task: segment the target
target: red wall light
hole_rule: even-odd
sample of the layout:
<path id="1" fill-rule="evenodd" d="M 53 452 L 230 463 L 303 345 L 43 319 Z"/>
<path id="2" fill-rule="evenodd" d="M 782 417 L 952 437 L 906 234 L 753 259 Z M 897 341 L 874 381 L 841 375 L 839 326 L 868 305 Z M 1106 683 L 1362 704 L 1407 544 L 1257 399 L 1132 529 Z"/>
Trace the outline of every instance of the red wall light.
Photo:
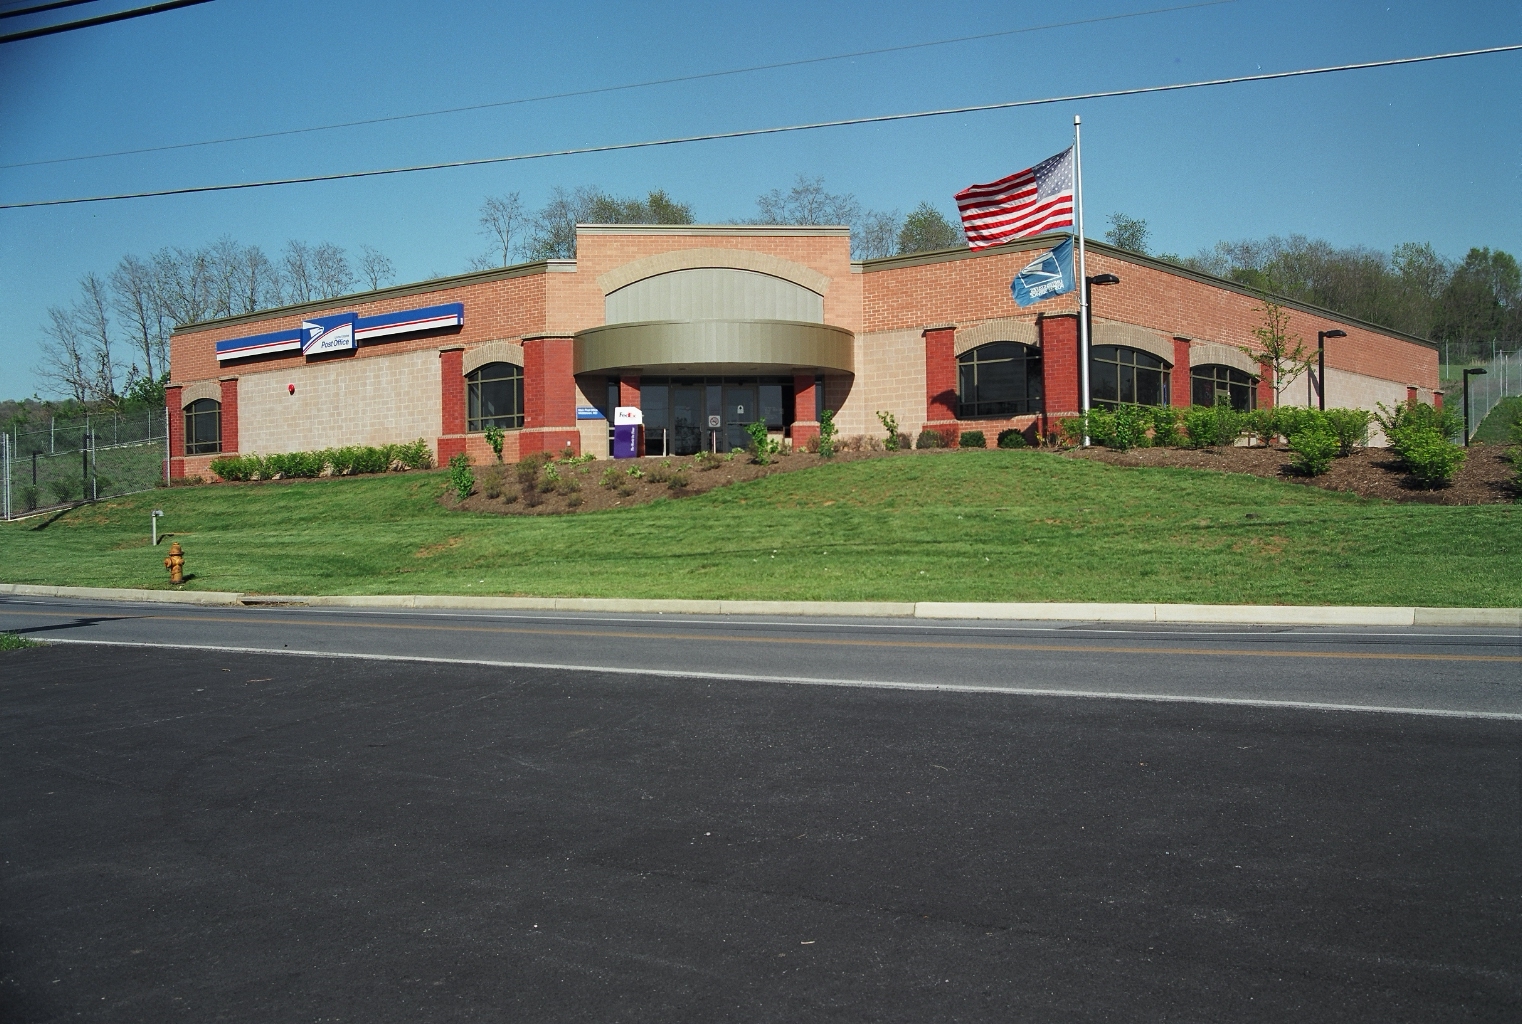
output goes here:
<path id="1" fill-rule="evenodd" d="M 296 388 L 293 382 L 292 384 L 288 384 L 288 390 L 289 394 L 294 395 Z"/>

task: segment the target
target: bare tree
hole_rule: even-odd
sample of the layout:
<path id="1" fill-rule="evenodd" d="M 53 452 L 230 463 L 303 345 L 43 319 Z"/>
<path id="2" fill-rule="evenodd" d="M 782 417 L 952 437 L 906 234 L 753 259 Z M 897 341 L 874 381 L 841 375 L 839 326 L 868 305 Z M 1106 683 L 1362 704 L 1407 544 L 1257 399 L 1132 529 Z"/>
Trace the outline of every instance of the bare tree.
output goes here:
<path id="1" fill-rule="evenodd" d="M 897 210 L 888 212 L 868 211 L 861 217 L 859 227 L 852 227 L 852 257 L 859 260 L 874 259 L 895 255 L 898 249 L 898 241 L 903 223 Z"/>
<path id="2" fill-rule="evenodd" d="M 391 282 L 394 276 L 394 269 L 390 260 L 384 254 L 368 245 L 362 245 L 359 267 L 362 280 L 368 284 L 370 290 L 376 290 Z"/>
<path id="3" fill-rule="evenodd" d="M 74 316 L 81 338 L 88 347 L 91 381 L 89 387 L 92 397 L 104 400 L 117 396 L 117 379 L 120 368 L 117 364 L 112 349 L 110 314 L 111 299 L 108 285 L 91 271 L 80 280 L 81 296 L 76 306 Z"/>
<path id="4" fill-rule="evenodd" d="M 486 269 L 510 266 L 513 255 L 523 246 L 520 237 L 525 227 L 527 218 L 519 193 L 515 192 L 499 196 L 486 197 L 479 210 L 479 232 L 489 240 L 489 250 L 473 261 L 472 269 Z"/>
<path id="5" fill-rule="evenodd" d="M 759 216 L 756 223 L 799 225 L 851 225 L 857 222 L 863 211 L 859 202 L 851 193 L 831 194 L 824 191 L 823 178 L 818 176 L 812 178 L 799 173 L 793 187 L 785 192 L 777 188 L 758 197 Z"/>
<path id="6" fill-rule="evenodd" d="M 353 290 L 356 280 L 343 249 L 332 242 L 324 242 L 315 247 L 311 254 L 311 266 L 315 297 L 325 299 L 345 294 Z"/>
<path id="7" fill-rule="evenodd" d="M 310 302 L 318 294 L 313 266 L 313 250 L 302 241 L 292 239 L 288 241 L 282 255 L 281 261 L 287 301 L 294 303 Z"/>
<path id="8" fill-rule="evenodd" d="M 237 279 L 238 286 L 235 296 L 233 313 L 249 313 L 281 304 L 282 298 L 279 270 L 258 245 L 251 245 L 242 249 L 239 255 Z"/>
<path id="9" fill-rule="evenodd" d="M 152 258 L 158 296 L 169 321 L 176 326 L 197 323 L 210 318 L 214 304 L 212 282 L 213 276 L 206 251 L 164 248 L 155 253 Z"/>
<path id="10" fill-rule="evenodd" d="M 33 370 L 39 377 L 54 384 L 75 401 L 82 402 L 90 398 L 93 375 L 86 344 L 82 336 L 72 310 L 56 306 L 48 307 L 48 319 L 42 328 L 44 339 L 41 345 L 42 360 Z"/>
<path id="11" fill-rule="evenodd" d="M 156 380 L 166 367 L 167 324 L 164 307 L 158 293 L 157 280 L 151 265 L 135 256 L 127 255 L 122 258 L 110 278 L 116 314 L 125 324 L 148 378 Z"/>
<path id="12" fill-rule="evenodd" d="M 569 192 L 559 186 L 552 190 L 550 201 L 534 215 L 531 225 L 531 235 L 527 253 L 531 259 L 575 258 L 575 224 L 593 219 L 588 215 L 603 194 L 596 188 L 584 186 Z"/>
<path id="13" fill-rule="evenodd" d="M 1253 309 L 1263 315 L 1263 324 L 1252 331 L 1259 343 L 1259 347 L 1240 346 L 1241 350 L 1250 357 L 1268 365 L 1272 373 L 1276 407 L 1282 403 L 1282 395 L 1286 387 L 1303 373 L 1316 358 L 1316 350 L 1307 348 L 1300 336 L 1289 333 L 1289 314 L 1282 306 L 1264 298 L 1261 304 Z"/>

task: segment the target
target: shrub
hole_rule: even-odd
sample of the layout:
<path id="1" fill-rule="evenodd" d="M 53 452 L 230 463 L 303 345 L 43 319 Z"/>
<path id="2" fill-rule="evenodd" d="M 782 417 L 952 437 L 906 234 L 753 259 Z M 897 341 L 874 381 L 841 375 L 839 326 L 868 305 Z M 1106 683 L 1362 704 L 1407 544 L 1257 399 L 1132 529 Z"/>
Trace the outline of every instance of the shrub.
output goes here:
<path id="1" fill-rule="evenodd" d="M 526 487 L 522 493 L 522 499 L 526 507 L 537 507 L 542 504 L 544 500 L 537 488 L 530 488 Z"/>
<path id="2" fill-rule="evenodd" d="M 818 454 L 823 458 L 827 459 L 832 458 L 835 452 L 835 442 L 837 430 L 834 420 L 834 412 L 829 409 L 825 409 L 820 413 L 819 432 L 816 444 Z"/>
<path id="3" fill-rule="evenodd" d="M 416 441 L 406 444 L 392 446 L 391 453 L 392 459 L 407 469 L 426 469 L 432 467 L 432 457 L 431 450 L 426 440 L 419 437 Z"/>
<path id="4" fill-rule="evenodd" d="M 674 491 L 678 491 L 686 488 L 689 484 L 689 478 L 685 472 L 678 471 L 671 476 L 668 482 L 669 488 Z"/>
<path id="5" fill-rule="evenodd" d="M 901 436 L 898 431 L 896 417 L 893 413 L 884 411 L 877 411 L 876 414 L 886 433 L 884 444 L 885 449 L 891 451 L 899 450 Z"/>
<path id="6" fill-rule="evenodd" d="M 247 481 L 259 474 L 260 466 L 258 457 L 232 455 L 213 459 L 210 464 L 210 471 L 225 481 Z"/>
<path id="7" fill-rule="evenodd" d="M 957 440 L 957 447 L 965 449 L 982 449 L 987 447 L 984 433 L 976 430 L 961 432 Z"/>
<path id="8" fill-rule="evenodd" d="M 538 487 L 539 473 L 549 459 L 542 453 L 535 453 L 524 458 L 517 463 L 514 470 L 517 478 L 525 494 Z"/>
<path id="9" fill-rule="evenodd" d="M 1102 443 L 1115 449 L 1124 451 L 1136 447 L 1147 447 L 1150 443 L 1147 430 L 1153 420 L 1149 407 L 1131 404 L 1122 404 L 1115 407 L 1109 414 L 1110 424 L 1107 437 Z"/>
<path id="10" fill-rule="evenodd" d="M 504 475 L 502 467 L 498 464 L 487 468 L 481 475 L 481 489 L 484 496 L 489 499 L 497 499 L 503 494 Z"/>
<path id="11" fill-rule="evenodd" d="M 1377 403 L 1378 412 L 1373 415 L 1394 448 L 1396 434 L 1404 430 L 1425 428 L 1436 430 L 1441 438 L 1449 440 L 1461 435 L 1463 430 L 1462 417 L 1451 409 L 1439 410 L 1432 406 L 1419 403 L 1399 403 L 1391 409 L 1381 403 Z"/>
<path id="12" fill-rule="evenodd" d="M 463 501 L 468 498 L 475 486 L 475 475 L 472 469 L 469 457 L 464 453 L 457 453 L 449 459 L 448 468 L 449 485 L 455 492 L 459 500 Z"/>
<path id="13" fill-rule="evenodd" d="M 263 457 L 259 475 L 267 480 L 278 476 L 286 478 L 312 478 L 320 476 L 327 464 L 325 453 L 319 452 L 291 452 L 274 454 Z"/>
<path id="14" fill-rule="evenodd" d="M 578 492 L 569 493 L 566 501 L 567 507 L 579 507 L 584 501 L 583 496 Z"/>
<path id="15" fill-rule="evenodd" d="M 750 442 L 747 448 L 756 464 L 763 465 L 769 464 L 772 456 L 778 452 L 780 445 L 769 437 L 766 423 L 762 421 L 751 422 L 746 427 L 746 432 L 749 436 Z"/>
<path id="16" fill-rule="evenodd" d="M 333 475 L 344 475 L 382 473 L 388 471 L 393 460 L 391 447 L 380 448 L 364 446 L 347 446 L 315 454 L 331 466 Z M 289 473 L 285 475 L 299 475 Z"/>
<path id="17" fill-rule="evenodd" d="M 1313 422 L 1304 430 L 1290 436 L 1289 445 L 1293 453 L 1291 463 L 1296 472 L 1306 476 L 1318 476 L 1327 472 L 1340 447 L 1337 436 L 1323 424 Z"/>
<path id="18" fill-rule="evenodd" d="M 1011 428 L 998 432 L 996 444 L 999 449 L 1020 449 L 1028 446 L 1024 433 L 1016 429 Z"/>
<path id="19" fill-rule="evenodd" d="M 694 465 L 705 471 L 718 469 L 721 464 L 719 459 L 714 453 L 707 451 L 699 451 L 693 457 L 693 461 Z"/>
<path id="20" fill-rule="evenodd" d="M 1184 412 L 1184 424 L 1190 446 L 1196 448 L 1232 445 L 1241 433 L 1247 417 L 1231 408 L 1227 402 L 1219 402 L 1213 406 L 1194 406 Z"/>
<path id="21" fill-rule="evenodd" d="M 1340 457 L 1350 455 L 1354 448 L 1367 445 L 1371 415 L 1367 410 L 1351 409 L 1334 409 L 1324 412 L 1325 422 L 1328 428 L 1338 440 Z"/>
<path id="22" fill-rule="evenodd" d="M 939 431 L 927 429 L 921 431 L 914 446 L 919 449 L 940 449 L 946 447 L 946 441 L 944 437 Z"/>
<path id="23" fill-rule="evenodd" d="M 618 486 L 620 481 L 619 476 L 619 470 L 615 467 L 610 466 L 605 469 L 602 474 L 600 480 L 601 486 L 608 489 L 613 489 Z"/>
<path id="24" fill-rule="evenodd" d="M 1466 453 L 1464 449 L 1452 443 L 1435 428 L 1431 427 L 1406 428 L 1403 438 L 1403 458 L 1413 477 L 1425 487 L 1432 488 L 1447 485 L 1456 471 L 1465 459 Z"/>
<path id="25" fill-rule="evenodd" d="M 501 427 L 493 425 L 487 427 L 484 432 L 485 438 L 490 446 L 498 463 L 502 462 L 502 455 L 505 432 Z"/>
<path id="26" fill-rule="evenodd" d="M 552 461 L 543 466 L 543 478 L 539 485 L 539 490 L 544 493 L 549 493 L 562 483 L 562 476 Z"/>
<path id="27" fill-rule="evenodd" d="M 1160 447 L 1176 447 L 1182 442 L 1179 430 L 1181 415 L 1179 410 L 1169 407 L 1151 407 L 1152 423 L 1152 445 Z"/>

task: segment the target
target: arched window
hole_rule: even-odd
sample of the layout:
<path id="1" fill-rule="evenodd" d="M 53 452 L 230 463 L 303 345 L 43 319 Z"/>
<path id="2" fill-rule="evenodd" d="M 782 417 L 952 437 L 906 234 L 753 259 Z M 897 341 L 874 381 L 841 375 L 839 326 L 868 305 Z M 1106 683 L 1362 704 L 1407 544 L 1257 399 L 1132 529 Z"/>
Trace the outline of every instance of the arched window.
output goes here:
<path id="1" fill-rule="evenodd" d="M 479 432 L 489 427 L 510 428 L 522 427 L 524 395 L 522 368 L 511 363 L 495 362 L 486 364 L 467 374 L 467 432 Z"/>
<path id="2" fill-rule="evenodd" d="M 1098 345 L 1091 348 L 1091 398 L 1095 404 L 1109 406 L 1124 403 L 1158 406 L 1169 405 L 1170 367 L 1161 358 L 1141 350 L 1122 346 Z"/>
<path id="3" fill-rule="evenodd" d="M 958 357 L 958 416 L 964 418 L 1019 415 L 1039 412 L 1042 398 L 1042 375 L 1040 350 L 1015 342 L 1002 341 L 983 345 L 969 350 Z"/>
<path id="4" fill-rule="evenodd" d="M 1236 411 L 1248 411 L 1256 408 L 1256 378 L 1240 369 L 1220 364 L 1205 364 L 1191 367 L 1192 403 L 1198 406 L 1212 406 L 1223 399 Z"/>
<path id="5" fill-rule="evenodd" d="M 221 452 L 221 403 L 213 399 L 203 398 L 192 402 L 184 408 L 185 426 L 185 453 L 189 455 L 212 454 Z"/>

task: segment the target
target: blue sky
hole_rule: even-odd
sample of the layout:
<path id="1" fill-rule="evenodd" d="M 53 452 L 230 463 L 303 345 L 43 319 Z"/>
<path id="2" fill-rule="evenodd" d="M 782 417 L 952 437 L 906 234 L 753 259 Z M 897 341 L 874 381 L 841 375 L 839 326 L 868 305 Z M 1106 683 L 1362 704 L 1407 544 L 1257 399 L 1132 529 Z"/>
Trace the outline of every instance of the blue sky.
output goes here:
<path id="1" fill-rule="evenodd" d="M 623 195 L 663 188 L 709 222 L 754 217 L 756 195 L 808 173 L 876 208 L 906 211 L 927 198 L 952 216 L 956 190 L 1024 167 L 1068 145 L 1073 113 L 1083 114 L 1087 232 L 1098 237 L 1114 210 L 1148 220 L 1156 249 L 1190 253 L 1215 241 L 1295 232 L 1384 249 L 1404 241 L 1427 241 L 1452 258 L 1476 244 L 1522 251 L 1522 53 L 1288 81 L 365 180 L 0 213 L 0 398 L 47 392 L 31 372 L 47 306 L 73 301 L 82 273 L 108 273 L 123 254 L 207 243 L 226 233 L 275 253 L 288 238 L 374 246 L 392 256 L 400 282 L 460 271 L 485 244 L 475 231 L 481 197 L 515 190 L 536 207 L 555 185 L 596 185 Z M 1170 6 L 1183 0 L 1099 0 L 1088 6 L 978 2 L 673 4 L 220 0 L 192 8 L 0 47 L 0 165 L 554 93 Z M 1522 42 L 1522 5 L 1511 2 L 1380 3 L 1241 0 L 1218 6 L 703 81 L 289 137 L 100 160 L 0 169 L 0 201 L 17 201 L 419 163 L 1145 85 Z M 55 19 L 135 5 L 139 0 L 111 0 L 55 13 Z M 9 18 L 0 32 L 37 23 Z"/>

